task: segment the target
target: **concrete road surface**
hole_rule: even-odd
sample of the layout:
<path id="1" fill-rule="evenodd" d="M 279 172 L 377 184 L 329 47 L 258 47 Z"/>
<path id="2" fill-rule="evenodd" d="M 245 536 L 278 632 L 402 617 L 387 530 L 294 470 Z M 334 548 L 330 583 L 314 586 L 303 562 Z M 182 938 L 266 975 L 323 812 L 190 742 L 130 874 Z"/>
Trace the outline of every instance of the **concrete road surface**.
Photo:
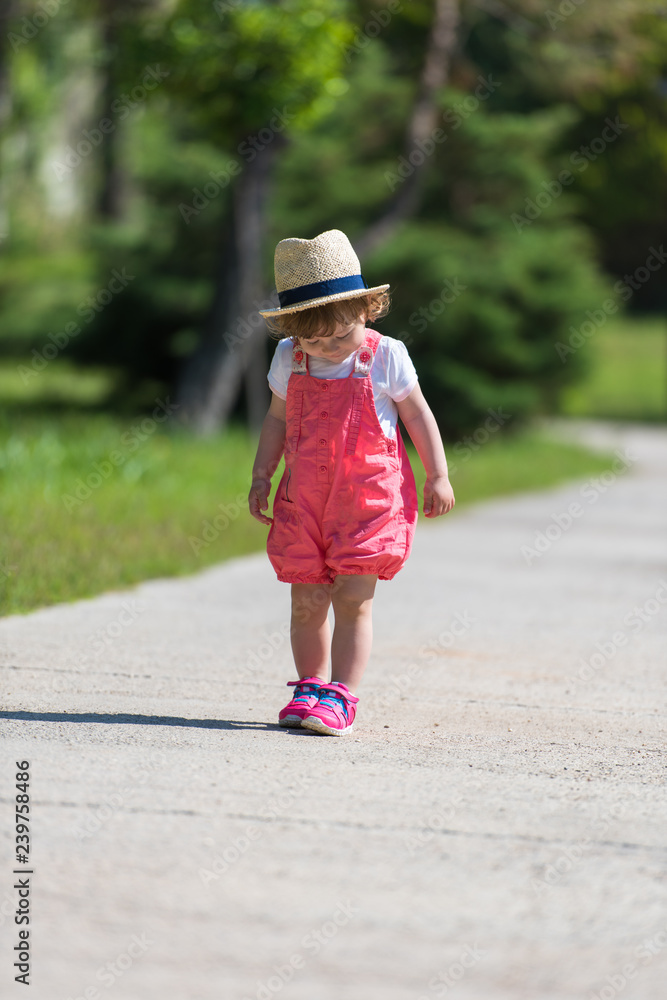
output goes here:
<path id="1" fill-rule="evenodd" d="M 157 582 L 0 621 L 2 771 L 1 775 L 0 996 L 41 1000 L 424 1000 L 663 1000 L 667 995 L 667 811 L 665 754 L 667 431 L 586 424 L 578 433 L 619 454 L 603 477 L 543 492 L 490 502 L 420 526 L 411 560 L 394 581 L 377 585 L 374 653 L 362 687 L 357 728 L 347 739 L 279 729 L 276 722 L 293 670 L 286 631 L 290 588 L 277 582 L 264 554 L 231 562 L 189 578 Z M 16 863 L 16 761 L 28 764 L 30 863 Z M 15 981 L 27 952 L 30 989 Z"/>

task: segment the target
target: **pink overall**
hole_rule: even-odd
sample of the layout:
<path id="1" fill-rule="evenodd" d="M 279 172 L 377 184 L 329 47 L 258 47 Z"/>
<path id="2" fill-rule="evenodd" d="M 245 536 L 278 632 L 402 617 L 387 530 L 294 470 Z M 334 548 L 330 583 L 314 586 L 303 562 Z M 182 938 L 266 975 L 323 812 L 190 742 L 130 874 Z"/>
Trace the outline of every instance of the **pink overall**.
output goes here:
<path id="1" fill-rule="evenodd" d="M 418 503 L 413 472 L 397 425 L 395 440 L 384 435 L 376 411 L 370 372 L 381 334 L 367 329 L 365 342 L 356 352 L 354 369 L 348 378 L 319 380 L 308 373 L 308 356 L 295 344 L 292 356 L 292 373 L 287 384 L 285 470 L 274 499 L 273 522 L 267 540 L 267 553 L 280 581 L 292 583 L 332 583 L 337 575 L 374 574 L 388 581 L 404 566 L 409 554 L 417 521 Z"/>

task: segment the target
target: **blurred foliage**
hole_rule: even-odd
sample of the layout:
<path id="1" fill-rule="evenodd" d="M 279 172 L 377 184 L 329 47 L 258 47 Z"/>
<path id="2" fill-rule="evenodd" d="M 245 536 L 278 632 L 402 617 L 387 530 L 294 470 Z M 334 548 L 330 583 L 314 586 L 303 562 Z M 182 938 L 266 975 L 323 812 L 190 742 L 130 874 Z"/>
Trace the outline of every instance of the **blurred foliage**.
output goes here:
<path id="1" fill-rule="evenodd" d="M 563 393 L 562 412 L 568 416 L 664 422 L 667 417 L 667 332 L 665 319 L 643 316 L 620 320 L 612 318 L 595 332 L 586 344 L 592 362 L 589 373 L 582 381 L 568 387 Z"/>
<path id="2" fill-rule="evenodd" d="M 105 364 L 115 373 L 107 405 L 151 399 L 154 385 L 169 391 L 199 338 L 224 261 L 232 186 L 259 142 L 281 143 L 267 206 L 270 236 L 263 261 L 267 294 L 273 286 L 273 247 L 285 236 L 311 237 L 327 228 L 342 228 L 354 242 L 384 212 L 397 188 L 404 141 L 433 15 L 433 0 L 394 5 L 340 0 L 124 0 L 114 3 L 72 0 L 27 38 L 40 4 L 19 0 L 6 46 L 11 103 L 3 125 L 0 164 L 0 353 L 33 365 L 37 380 L 52 353 L 95 368 Z M 483 421 L 489 408 L 503 406 L 515 419 L 556 409 L 565 386 L 585 376 L 594 353 L 582 349 L 562 363 L 554 347 L 610 295 L 615 281 L 642 266 L 665 229 L 667 19 L 660 4 L 607 0 L 588 0 L 565 16 L 545 0 L 479 3 L 465 2 L 448 86 L 439 96 L 444 137 L 428 152 L 419 211 L 361 265 L 369 283 L 392 282 L 393 310 L 379 325 L 380 332 L 405 339 L 444 433 L 451 439 Z M 630 308 L 665 310 L 667 283 L 656 273 L 631 296 Z M 607 119 L 627 125 L 596 154 Z M 110 94 L 115 96 L 109 132 L 101 132 Z M 564 169 L 573 179 L 554 195 Z"/>

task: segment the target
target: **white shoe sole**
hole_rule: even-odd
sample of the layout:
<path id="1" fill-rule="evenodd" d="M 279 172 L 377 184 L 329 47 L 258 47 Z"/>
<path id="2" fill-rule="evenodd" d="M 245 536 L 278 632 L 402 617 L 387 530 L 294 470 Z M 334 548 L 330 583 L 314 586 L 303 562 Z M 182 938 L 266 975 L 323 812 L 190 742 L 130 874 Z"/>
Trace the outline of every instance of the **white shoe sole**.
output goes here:
<path id="1" fill-rule="evenodd" d="M 302 720 L 300 717 L 292 716 L 288 716 L 281 719 L 279 719 L 279 725 L 283 727 L 289 727 L 300 728 L 302 725 Z"/>
<path id="2" fill-rule="evenodd" d="M 353 730 L 354 722 L 342 730 L 335 729 L 328 726 L 319 719 L 315 717 L 308 717 L 301 722 L 301 726 L 324 735 L 339 736 L 345 735 Z"/>

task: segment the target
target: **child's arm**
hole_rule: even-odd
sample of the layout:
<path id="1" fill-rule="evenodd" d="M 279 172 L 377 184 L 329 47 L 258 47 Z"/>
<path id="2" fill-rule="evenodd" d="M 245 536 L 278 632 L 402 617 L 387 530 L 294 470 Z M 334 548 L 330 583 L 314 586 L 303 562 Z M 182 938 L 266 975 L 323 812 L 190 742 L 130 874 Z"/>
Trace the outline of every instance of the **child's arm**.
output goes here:
<path id="1" fill-rule="evenodd" d="M 248 498 L 250 513 L 262 523 L 270 525 L 273 520 L 260 512 L 268 508 L 268 497 L 270 492 L 271 478 L 279 463 L 284 450 L 286 427 L 286 402 L 272 392 L 272 400 L 262 426 L 256 455 L 252 472 L 252 483 Z"/>
<path id="2" fill-rule="evenodd" d="M 427 477 L 424 488 L 424 514 L 428 517 L 436 517 L 448 512 L 454 505 L 455 501 L 453 491 L 449 482 L 446 458 L 439 430 L 434 416 L 417 384 L 410 394 L 397 405 L 398 412 L 415 446 L 426 471 Z"/>

